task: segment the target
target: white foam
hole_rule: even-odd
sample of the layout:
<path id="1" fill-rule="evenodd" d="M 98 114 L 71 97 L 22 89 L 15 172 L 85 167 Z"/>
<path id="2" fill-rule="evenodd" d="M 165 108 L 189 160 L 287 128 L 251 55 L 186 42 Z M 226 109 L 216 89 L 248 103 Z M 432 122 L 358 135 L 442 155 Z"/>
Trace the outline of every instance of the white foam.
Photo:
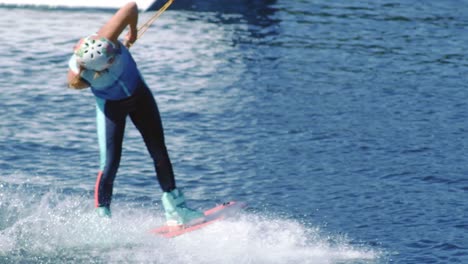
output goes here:
<path id="1" fill-rule="evenodd" d="M 317 228 L 311 228 L 292 220 L 264 216 L 252 213 L 241 213 L 238 217 L 216 223 L 198 231 L 172 239 L 167 239 L 153 234 L 148 231 L 164 223 L 160 208 L 146 208 L 133 204 L 114 204 L 113 218 L 109 220 L 97 218 L 92 207 L 92 201 L 87 198 L 65 195 L 54 191 L 50 191 L 41 196 L 39 200 L 25 199 L 26 193 L 10 193 L 7 201 L 2 201 L 3 209 L 8 208 L 6 213 L 2 212 L 0 221 L 3 223 L 7 214 L 12 212 L 16 218 L 0 232 L 0 257 L 9 256 L 14 261 L 26 256 L 30 259 L 52 260 L 73 258 L 76 262 L 100 259 L 110 262 L 195 263 L 339 263 L 350 261 L 371 261 L 378 258 L 378 254 L 370 249 L 354 248 L 344 238 L 326 236 Z M 11 203 L 24 203 L 14 205 Z"/>

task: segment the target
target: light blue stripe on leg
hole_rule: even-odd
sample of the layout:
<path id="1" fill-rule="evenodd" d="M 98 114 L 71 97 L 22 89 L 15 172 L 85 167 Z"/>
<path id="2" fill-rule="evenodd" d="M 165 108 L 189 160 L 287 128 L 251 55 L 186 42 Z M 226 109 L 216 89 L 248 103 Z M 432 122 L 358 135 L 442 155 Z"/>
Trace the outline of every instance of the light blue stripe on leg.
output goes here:
<path id="1" fill-rule="evenodd" d="M 100 152 L 100 167 L 101 171 L 104 170 L 104 169 L 106 162 L 106 117 L 104 113 L 105 111 L 105 105 L 106 101 L 102 99 L 96 97 L 96 114 L 97 128 L 98 140 Z"/>

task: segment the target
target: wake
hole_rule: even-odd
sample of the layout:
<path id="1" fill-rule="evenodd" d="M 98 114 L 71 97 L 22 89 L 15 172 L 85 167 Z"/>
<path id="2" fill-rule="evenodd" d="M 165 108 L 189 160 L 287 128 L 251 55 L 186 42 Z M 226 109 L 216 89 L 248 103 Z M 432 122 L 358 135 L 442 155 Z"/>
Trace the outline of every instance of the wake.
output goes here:
<path id="1" fill-rule="evenodd" d="M 94 212 L 91 200 L 82 196 L 64 194 L 56 190 L 50 190 L 43 193 L 32 191 L 28 188 L 20 187 L 10 188 L 2 183 L 2 193 L 0 203 L 0 262 L 13 262 L 26 261 L 46 263 L 68 262 L 81 263 L 126 262 L 155 263 L 230 263 L 235 264 L 250 263 L 375 263 L 379 258 L 379 253 L 367 248 L 355 248 L 344 237 L 324 235 L 319 228 L 308 227 L 294 220 L 262 215 L 245 211 L 236 217 L 215 223 L 203 229 L 172 239 L 161 237 L 148 232 L 164 222 L 161 208 L 146 208 L 130 203 L 115 203 L 112 220 L 97 218 Z"/>

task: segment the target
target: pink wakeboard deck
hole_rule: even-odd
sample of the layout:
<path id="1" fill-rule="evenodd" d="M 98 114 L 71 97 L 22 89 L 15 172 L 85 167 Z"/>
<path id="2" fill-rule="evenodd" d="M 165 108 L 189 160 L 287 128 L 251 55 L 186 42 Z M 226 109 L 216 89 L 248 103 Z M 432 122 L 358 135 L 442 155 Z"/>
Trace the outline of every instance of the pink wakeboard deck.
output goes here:
<path id="1" fill-rule="evenodd" d="M 165 225 L 152 230 L 150 231 L 163 236 L 169 238 L 175 237 L 180 235 L 200 229 L 206 226 L 233 215 L 243 208 L 246 207 L 246 203 L 233 201 L 232 201 L 215 206 L 215 207 L 204 211 L 205 218 L 203 222 L 194 224 L 193 225 L 169 226 Z"/>

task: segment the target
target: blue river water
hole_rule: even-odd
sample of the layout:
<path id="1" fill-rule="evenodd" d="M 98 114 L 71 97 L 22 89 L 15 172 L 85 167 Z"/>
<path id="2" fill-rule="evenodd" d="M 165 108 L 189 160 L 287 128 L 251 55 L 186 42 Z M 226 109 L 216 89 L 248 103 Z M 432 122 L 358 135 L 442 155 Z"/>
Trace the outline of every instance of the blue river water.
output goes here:
<path id="1" fill-rule="evenodd" d="M 0 8 L 1 61 L 0 80 L 0 263 L 370 263 L 468 263 L 468 92 L 466 88 L 468 28 L 468 1 L 425 1 L 393 0 L 371 1 L 280 0 L 250 1 L 235 0 L 222 3 L 177 5 L 165 12 L 131 49 L 159 105 L 165 128 L 167 144 L 179 186 L 184 189 L 192 207 L 203 209 L 228 200 L 244 201 L 250 206 L 236 216 L 189 235 L 169 240 L 147 232 L 165 222 L 160 202 L 161 194 L 150 159 L 141 138 L 131 122 L 127 124 L 122 161 L 115 184 L 112 220 L 97 219 L 93 210 L 93 192 L 99 161 L 95 124 L 94 98 L 89 90 L 75 91 L 66 88 L 67 61 L 77 40 L 97 30 L 114 12 L 107 10 L 68 10 L 41 8 Z M 150 17 L 152 12 L 141 13 L 140 22 Z"/>

